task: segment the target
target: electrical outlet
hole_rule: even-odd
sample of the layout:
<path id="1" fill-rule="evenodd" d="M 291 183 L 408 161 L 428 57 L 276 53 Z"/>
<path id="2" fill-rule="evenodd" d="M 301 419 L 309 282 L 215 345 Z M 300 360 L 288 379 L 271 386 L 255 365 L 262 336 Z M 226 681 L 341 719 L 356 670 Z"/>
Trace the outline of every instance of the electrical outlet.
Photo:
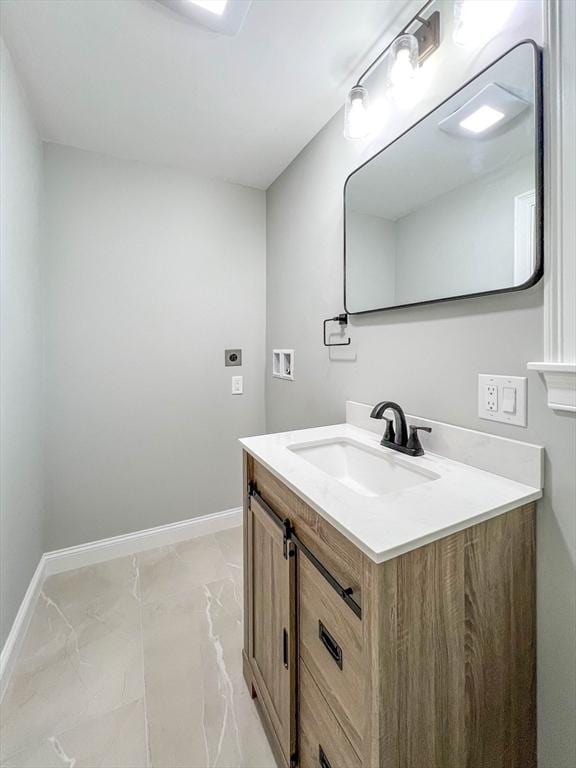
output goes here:
<path id="1" fill-rule="evenodd" d="M 232 379 L 232 391 L 231 389 L 233 395 L 239 395 L 243 394 L 243 376 L 233 376 Z"/>
<path id="2" fill-rule="evenodd" d="M 526 399 L 527 380 L 525 377 L 514 377 L 479 374 L 478 381 L 478 414 L 481 418 L 521 426 L 527 426 Z"/>
<path id="3" fill-rule="evenodd" d="M 495 412 L 498 410 L 498 387 L 492 384 L 484 385 L 484 403 L 485 407 L 488 411 Z"/>
<path id="4" fill-rule="evenodd" d="M 242 349 L 225 349 L 225 366 L 242 366 Z"/>

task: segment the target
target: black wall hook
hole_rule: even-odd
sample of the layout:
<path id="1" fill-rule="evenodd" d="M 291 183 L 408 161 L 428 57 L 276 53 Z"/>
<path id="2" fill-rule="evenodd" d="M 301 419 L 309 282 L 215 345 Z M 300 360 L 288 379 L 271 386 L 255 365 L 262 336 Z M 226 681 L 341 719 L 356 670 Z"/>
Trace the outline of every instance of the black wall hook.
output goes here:
<path id="1" fill-rule="evenodd" d="M 326 347 L 346 346 L 351 343 L 351 339 L 348 337 L 346 341 L 342 342 L 330 343 L 327 340 L 326 332 L 327 324 L 330 322 L 338 322 L 341 327 L 348 324 L 348 313 L 343 313 L 339 315 L 331 318 L 323 320 L 323 342 Z"/>

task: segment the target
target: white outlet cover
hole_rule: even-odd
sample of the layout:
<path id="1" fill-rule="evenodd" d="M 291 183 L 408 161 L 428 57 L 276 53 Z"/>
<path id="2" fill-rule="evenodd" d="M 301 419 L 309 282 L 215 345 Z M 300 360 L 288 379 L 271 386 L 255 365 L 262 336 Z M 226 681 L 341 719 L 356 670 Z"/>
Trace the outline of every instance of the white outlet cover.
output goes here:
<path id="1" fill-rule="evenodd" d="M 527 427 L 527 378 L 501 375 L 478 374 L 478 413 L 479 417 L 487 420 L 500 422 L 523 427 Z M 502 407 L 505 401 L 504 396 L 504 388 L 513 388 L 516 394 L 514 412 L 503 412 Z M 495 388 L 495 397 L 492 389 Z"/>
<path id="2" fill-rule="evenodd" d="M 233 395 L 239 395 L 243 394 L 243 376 L 239 375 L 240 376 L 232 376 L 232 388 L 231 390 Z"/>

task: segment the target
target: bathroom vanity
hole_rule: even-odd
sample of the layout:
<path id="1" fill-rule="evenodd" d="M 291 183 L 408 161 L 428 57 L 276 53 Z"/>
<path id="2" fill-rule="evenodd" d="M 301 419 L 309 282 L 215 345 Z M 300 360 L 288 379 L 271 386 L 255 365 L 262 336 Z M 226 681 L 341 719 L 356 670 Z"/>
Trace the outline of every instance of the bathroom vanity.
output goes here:
<path id="1" fill-rule="evenodd" d="M 541 448 L 418 419 L 416 423 L 433 425 L 433 440 L 465 455 L 466 464 L 428 451 L 421 457 L 407 459 L 379 445 L 381 424 L 370 425 L 365 406 L 349 403 L 347 424 L 244 439 L 245 617 L 244 674 L 280 766 L 335 768 L 486 768 L 535 766 L 535 577 L 534 524 L 535 502 L 541 495 Z M 508 477 L 470 464 L 471 457 L 481 465 L 493 461 Z"/>

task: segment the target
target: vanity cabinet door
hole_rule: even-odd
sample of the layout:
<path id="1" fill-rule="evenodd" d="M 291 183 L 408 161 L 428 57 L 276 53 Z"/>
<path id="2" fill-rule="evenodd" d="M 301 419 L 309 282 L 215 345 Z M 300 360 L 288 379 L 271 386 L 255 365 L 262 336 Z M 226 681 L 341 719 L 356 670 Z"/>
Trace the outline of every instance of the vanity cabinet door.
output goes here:
<path id="1" fill-rule="evenodd" d="M 287 763 L 295 750 L 296 732 L 295 700 L 296 672 L 295 613 L 295 554 L 290 543 L 285 556 L 282 530 L 252 496 L 248 510 L 248 554 L 250 566 L 248 573 L 249 604 L 248 617 L 248 649 L 252 670 L 258 689 L 260 699 Z"/>

